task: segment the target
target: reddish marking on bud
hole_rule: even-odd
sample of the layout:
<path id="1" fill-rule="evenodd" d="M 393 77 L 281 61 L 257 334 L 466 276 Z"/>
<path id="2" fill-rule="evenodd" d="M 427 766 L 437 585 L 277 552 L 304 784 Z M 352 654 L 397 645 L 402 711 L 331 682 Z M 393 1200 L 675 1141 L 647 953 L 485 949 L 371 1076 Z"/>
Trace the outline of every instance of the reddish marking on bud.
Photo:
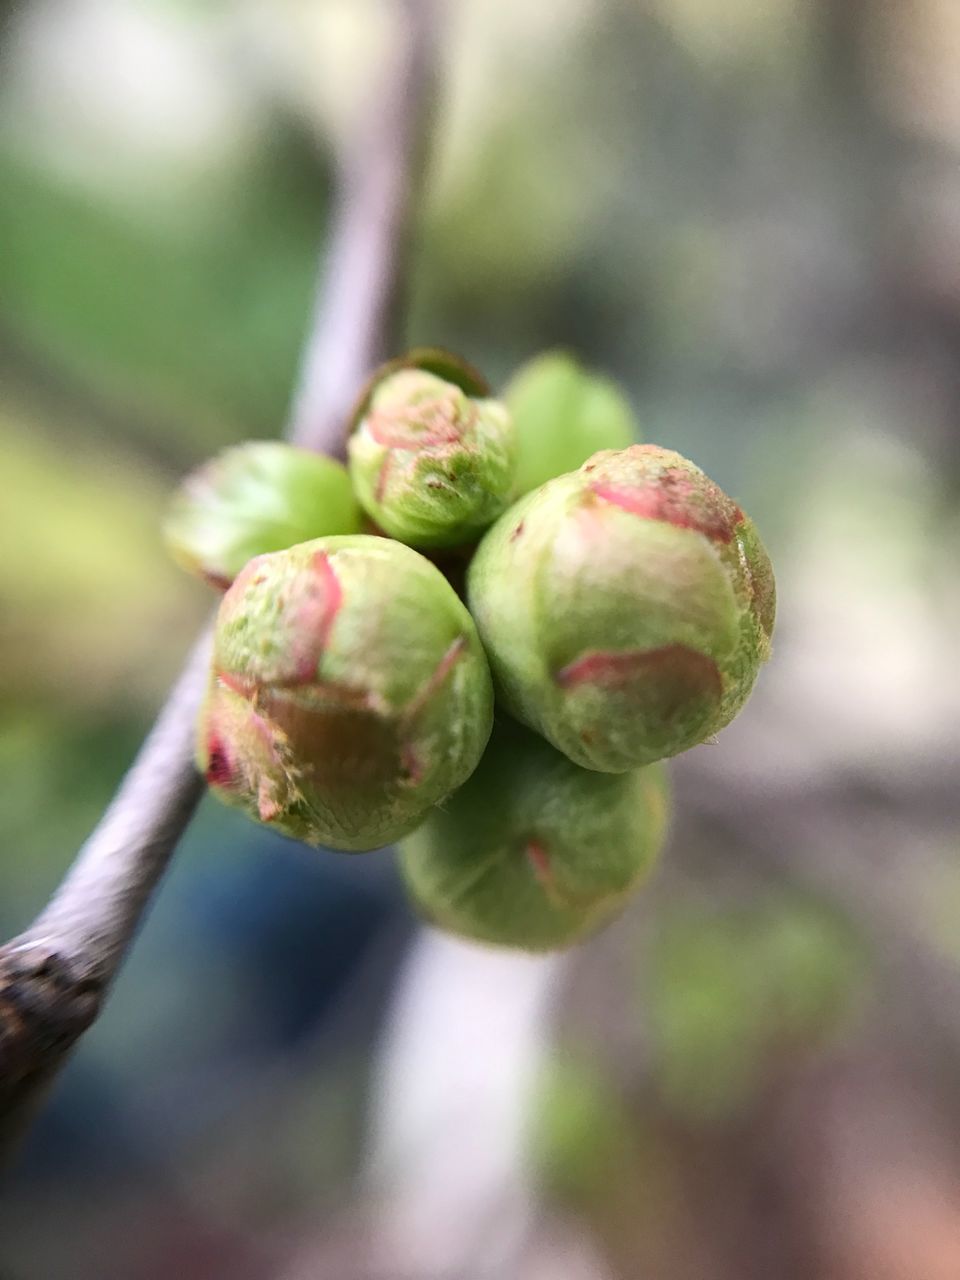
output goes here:
<path id="1" fill-rule="evenodd" d="M 455 639 L 442 658 L 431 678 L 431 684 L 435 687 L 442 684 L 453 667 L 462 655 L 466 647 L 467 641 L 465 636 L 460 636 Z"/>
<path id="2" fill-rule="evenodd" d="M 205 779 L 210 786 L 230 787 L 236 784 L 236 775 L 225 746 L 221 739 L 214 732 L 207 743 L 207 753 L 208 761 L 205 773 Z"/>
<path id="3" fill-rule="evenodd" d="M 275 763 L 279 763 L 280 759 L 274 731 L 269 721 L 256 711 L 251 708 L 249 712 L 249 723 L 256 733 L 271 759 Z"/>
<path id="4" fill-rule="evenodd" d="M 585 655 L 557 671 L 554 676 L 555 682 L 563 688 L 569 688 L 586 683 L 598 683 L 607 685 L 622 682 L 634 676 L 642 666 L 642 659 L 647 655 L 636 651 L 614 653 L 610 652 L 595 652 Z"/>
<path id="5" fill-rule="evenodd" d="M 525 847 L 525 855 L 537 880 L 549 893 L 555 889 L 553 870 L 549 854 L 541 842 L 535 839 L 529 839 Z"/>
<path id="6" fill-rule="evenodd" d="M 216 675 L 218 682 L 234 693 L 244 698 L 250 698 L 256 689 L 256 682 L 232 672 L 217 670 Z"/>
<path id="7" fill-rule="evenodd" d="M 242 592 L 251 586 L 260 585 L 264 580 L 265 576 L 263 565 L 266 555 L 262 554 L 250 559 L 235 578 L 233 584 L 236 588 L 235 597 L 240 600 Z"/>
<path id="8" fill-rule="evenodd" d="M 225 576 L 210 571 L 204 570 L 202 573 L 202 577 L 205 582 L 216 590 L 227 591 L 232 584 L 233 580 Z"/>
<path id="9" fill-rule="evenodd" d="M 272 795 L 269 781 L 265 778 L 260 781 L 258 792 L 258 814 L 261 821 L 267 823 L 272 821 L 279 816 L 282 811 L 282 807 Z"/>
<path id="10" fill-rule="evenodd" d="M 388 452 L 384 457 L 377 479 L 375 487 L 375 497 L 378 502 L 382 502 L 386 488 L 393 460 L 393 454 Z"/>
<path id="11" fill-rule="evenodd" d="M 424 767 L 419 755 L 411 743 L 404 743 L 401 748 L 401 762 L 406 775 L 406 779 L 412 786 L 421 784 L 425 775 Z"/>
<path id="12" fill-rule="evenodd" d="M 744 519 L 742 511 L 718 490 L 713 493 L 706 493 L 679 469 L 667 469 L 648 484 L 619 485 L 601 482 L 592 483 L 589 490 L 597 497 L 639 517 L 670 523 L 677 527 L 692 529 L 715 541 L 729 543 L 733 538 L 736 526 Z"/>
<path id="13" fill-rule="evenodd" d="M 243 697 L 250 698 L 264 685 L 286 687 L 315 682 L 320 658 L 329 641 L 331 629 L 343 601 L 342 587 L 325 551 L 314 552 L 309 564 L 299 569 L 295 575 L 281 584 L 277 596 L 281 616 L 273 623 L 278 642 L 271 653 L 252 659 L 258 675 L 217 671 L 218 678 L 225 686 Z M 241 616 L 248 605 L 243 594 L 247 588 L 271 578 L 269 566 L 254 567 L 257 561 L 250 561 L 238 576 L 221 606 L 220 620 Z"/>
<path id="14" fill-rule="evenodd" d="M 521 537 L 525 528 L 525 521 L 521 520 L 511 533 L 509 541 L 513 542 Z"/>
<path id="15" fill-rule="evenodd" d="M 407 407 L 371 411 L 365 422 L 365 427 L 375 442 L 386 448 L 408 450 L 414 450 L 458 443 L 462 438 L 462 429 L 458 422 L 458 407 L 454 398 L 438 398 Z"/>
<path id="16" fill-rule="evenodd" d="M 437 666 L 408 706 L 405 715 L 408 720 L 414 718 L 440 688 L 461 657 L 465 654 L 467 647 L 467 638 L 462 635 L 455 639 L 443 656 Z"/>
<path id="17" fill-rule="evenodd" d="M 554 679 L 561 688 L 568 689 L 591 683 L 607 688 L 615 688 L 632 681 L 641 680 L 652 686 L 659 684 L 666 691 L 672 690 L 674 695 L 666 700 L 679 704 L 692 696 L 706 696 L 718 701 L 722 695 L 722 677 L 716 663 L 708 656 L 679 643 L 650 650 L 618 651 L 593 651 L 568 664 L 555 673 Z"/>
<path id="18" fill-rule="evenodd" d="M 321 624 L 322 640 L 322 647 L 326 646 L 335 617 L 343 601 L 343 590 L 326 552 L 317 552 L 313 558 L 313 566 L 324 585 L 325 609 Z"/>
<path id="19" fill-rule="evenodd" d="M 325 551 L 317 551 L 312 558 L 310 570 L 301 576 L 298 583 L 299 594 L 291 628 L 290 661 L 290 675 L 273 683 L 288 685 L 312 683 L 317 679 L 319 661 L 328 643 L 332 627 L 343 600 L 342 587 Z"/>

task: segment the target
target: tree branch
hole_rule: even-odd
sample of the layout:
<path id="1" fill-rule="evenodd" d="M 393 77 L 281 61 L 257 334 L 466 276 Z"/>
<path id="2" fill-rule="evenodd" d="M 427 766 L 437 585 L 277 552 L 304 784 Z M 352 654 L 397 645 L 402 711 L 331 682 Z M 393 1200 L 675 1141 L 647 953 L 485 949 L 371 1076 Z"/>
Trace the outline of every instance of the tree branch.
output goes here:
<path id="1" fill-rule="evenodd" d="M 102 820 L 78 854 L 56 894 L 29 929 L 0 950 L 0 1156 L 13 1148 L 79 1036 L 94 1021 L 155 888 L 203 793 L 203 783 L 193 765 L 194 724 L 205 687 L 211 634 L 209 626 L 197 643 L 156 722 Z M 432 61 L 434 29 L 433 0 L 398 0 L 392 47 L 393 65 L 380 75 L 381 92 L 370 120 L 344 160 L 338 209 L 286 436 L 319 451 L 341 453 L 347 413 L 368 372 L 385 354 L 402 282 L 401 266 L 408 235 Z"/>
<path id="2" fill-rule="evenodd" d="M 423 163 L 428 130 L 423 127 L 424 103 L 434 58 L 435 0 L 409 0 L 399 5 L 405 38 L 397 42 L 395 74 L 382 84 L 382 98 L 353 154 L 347 154 L 340 176 L 341 199 L 320 284 L 314 321 L 305 346 L 299 383 L 291 411 L 290 430 L 294 438 L 322 452 L 344 454 L 344 424 L 369 372 L 388 355 L 389 335 L 397 329 L 414 191 Z"/>

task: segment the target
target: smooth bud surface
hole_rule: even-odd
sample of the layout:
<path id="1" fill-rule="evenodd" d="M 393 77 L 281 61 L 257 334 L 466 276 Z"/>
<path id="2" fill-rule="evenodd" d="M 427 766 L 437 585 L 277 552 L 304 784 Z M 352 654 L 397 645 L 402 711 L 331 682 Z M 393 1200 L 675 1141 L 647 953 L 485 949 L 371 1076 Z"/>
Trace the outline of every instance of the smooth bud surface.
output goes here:
<path id="1" fill-rule="evenodd" d="M 743 704 L 769 651 L 775 613 L 775 587 L 771 563 L 751 521 L 701 470 L 677 453 L 652 445 L 636 445 L 624 450 L 599 452 L 575 473 L 552 480 L 511 508 L 484 538 L 468 571 L 468 599 L 506 708 L 576 762 L 590 769 L 618 772 L 683 752 L 725 727 Z"/>
<path id="2" fill-rule="evenodd" d="M 439 571 L 419 554 L 395 541 L 361 535 L 320 539 L 250 561 L 222 600 L 217 622 L 210 689 L 199 727 L 198 760 L 210 786 L 221 799 L 278 830 L 306 842 L 348 850 L 364 850 L 388 844 L 414 827 L 428 808 L 464 782 L 480 759 L 492 724 L 492 686 L 487 664 L 469 613 Z"/>
<path id="3" fill-rule="evenodd" d="M 405 882 L 417 907 L 431 922 L 448 931 L 489 944 L 540 951 L 565 947 L 583 938 L 611 919 L 648 874 L 663 843 L 669 807 L 663 768 L 656 766 L 615 775 L 581 769 L 538 736 L 511 722 L 498 722 L 481 764 L 465 785 L 429 816 L 421 827 L 401 844 L 400 859 Z"/>
<path id="4" fill-rule="evenodd" d="M 164 537 L 171 555 L 183 568 L 224 590 L 253 556 L 284 549 L 317 536 L 358 533 L 362 516 L 345 467 L 331 458 L 277 441 L 252 441 L 226 450 L 186 478 L 173 496 L 164 524 Z"/>
<path id="5" fill-rule="evenodd" d="M 420 368 L 404 368 L 379 381 L 348 444 L 350 472 L 358 498 L 367 514 L 389 535 L 412 546 L 427 548 L 454 547 L 474 540 L 503 512 L 510 498 L 515 462 L 513 428 L 505 407 L 495 400 L 471 398 L 458 386 Z"/>
<path id="6" fill-rule="evenodd" d="M 630 405 L 616 384 L 610 379 L 583 369 L 576 360 L 562 352 L 548 352 L 529 361 L 514 374 L 502 397 L 513 419 L 517 442 L 517 464 L 513 494 L 519 498 L 552 478 L 571 472 L 600 450 L 625 448 L 639 439 L 639 429 Z"/>

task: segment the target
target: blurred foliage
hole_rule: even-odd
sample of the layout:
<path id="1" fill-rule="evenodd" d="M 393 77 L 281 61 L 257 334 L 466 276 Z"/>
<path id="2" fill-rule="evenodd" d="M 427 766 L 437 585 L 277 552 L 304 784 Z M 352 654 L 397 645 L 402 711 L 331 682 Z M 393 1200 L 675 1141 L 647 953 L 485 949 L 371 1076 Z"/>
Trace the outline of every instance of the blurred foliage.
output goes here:
<path id="1" fill-rule="evenodd" d="M 21 336 L 84 382 L 104 385 L 128 407 L 133 431 L 160 412 L 179 447 L 189 453 L 199 431 L 206 448 L 247 436 L 278 434 L 289 395 L 314 283 L 317 247 L 323 232 L 326 196 L 315 158 L 300 137 L 280 125 L 270 146 L 235 180 L 204 191 L 197 217 L 136 218 L 13 154 L 0 152 L 0 231 L 6 250 L 0 262 L 0 295 Z"/>
<path id="2" fill-rule="evenodd" d="M 164 485 L 115 450 L 108 452 L 31 430 L 31 418 L 8 407 L 0 437 L 0 463 L 5 483 L 4 516 L 29 544 L 29 555 L 4 557 L 0 567 L 0 600 L 6 602 L 2 630 L 7 658 L 0 681 L 5 696 L 21 698 L 29 692 L 65 699 L 67 706 L 109 705 L 123 688 L 123 699 L 154 700 L 173 672 L 169 656 L 155 642 L 171 626 L 182 634 L 199 613 L 190 604 L 190 594 L 162 552 L 158 530 L 166 495 Z"/>
<path id="3" fill-rule="evenodd" d="M 3 890 L 0 900 L 0 925 L 8 934 L 25 923 L 28 911 L 39 909 L 70 856 L 94 824 L 137 745 L 144 726 L 118 716 L 65 716 L 61 706 L 29 704 L 18 707 L 9 704 L 0 738 L 0 768 L 5 783 L 0 793 L 0 826 L 5 834 L 0 862 Z M 55 790 L 56 804 L 50 804 L 51 787 Z"/>
<path id="4" fill-rule="evenodd" d="M 550 1058 L 537 1085 L 533 1101 L 528 1138 L 530 1157 L 537 1170 L 538 1180 L 551 1194 L 580 1202 L 589 1200 L 600 1194 L 628 1157 L 630 1146 L 630 1119 L 610 1081 L 596 1067 L 569 1054 Z"/>
<path id="5" fill-rule="evenodd" d="M 644 1013 L 653 1043 L 653 1078 L 666 1105 L 689 1119 L 705 1121 L 724 1120 L 750 1104 L 771 1069 L 825 1043 L 855 1010 L 868 970 L 868 954 L 852 928 L 833 909 L 807 900 L 785 897 L 728 908 L 687 905 L 658 920 L 641 985 Z"/>

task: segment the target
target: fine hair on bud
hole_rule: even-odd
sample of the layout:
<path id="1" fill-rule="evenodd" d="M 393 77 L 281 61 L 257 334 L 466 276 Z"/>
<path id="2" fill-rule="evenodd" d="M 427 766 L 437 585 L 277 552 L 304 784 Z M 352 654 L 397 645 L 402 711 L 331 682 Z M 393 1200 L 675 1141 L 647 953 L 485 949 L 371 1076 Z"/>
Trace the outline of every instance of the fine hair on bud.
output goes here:
<path id="1" fill-rule="evenodd" d="M 493 696 L 489 669 L 470 614 L 438 569 L 411 548 L 383 538 L 360 535 L 317 539 L 249 562 L 223 598 L 217 620 L 209 690 L 198 728 L 198 761 L 216 796 L 278 831 L 313 844 L 348 850 L 365 850 L 388 844 L 415 827 L 428 809 L 466 781 L 480 759 L 491 729 Z"/>
<path id="2" fill-rule="evenodd" d="M 429 549 L 457 547 L 474 541 L 502 512 L 510 500 L 515 463 L 513 426 L 506 408 L 496 400 L 471 397 L 457 385 L 421 368 L 402 368 L 378 382 L 348 443 L 349 467 L 357 497 L 370 518 L 390 536 L 415 547 Z"/>
<path id="3" fill-rule="evenodd" d="M 620 451 L 600 451 L 575 472 L 550 481 L 514 505 L 483 538 L 468 572 L 468 601 L 489 658 L 504 707 L 580 765 L 601 771 L 620 772 L 687 750 L 723 729 L 742 707 L 770 650 L 775 613 L 775 584 L 769 558 L 750 518 L 694 464 L 673 451 L 650 445 L 636 445 Z"/>
<path id="4" fill-rule="evenodd" d="M 172 497 L 164 522 L 164 538 L 171 555 L 183 568 L 224 591 L 253 556 L 284 549 L 315 537 L 359 533 L 362 517 L 346 468 L 334 459 L 279 441 L 251 441 L 227 449 L 186 477 Z"/>
<path id="5" fill-rule="evenodd" d="M 400 862 L 406 885 L 419 911 L 437 927 L 487 944 L 536 951 L 562 948 L 577 942 L 613 918 L 648 875 L 663 844 L 670 805 L 662 765 L 616 774 L 604 774 L 577 766 L 535 734 L 505 718 L 496 725 L 483 760 L 470 779 L 401 844 Z"/>

